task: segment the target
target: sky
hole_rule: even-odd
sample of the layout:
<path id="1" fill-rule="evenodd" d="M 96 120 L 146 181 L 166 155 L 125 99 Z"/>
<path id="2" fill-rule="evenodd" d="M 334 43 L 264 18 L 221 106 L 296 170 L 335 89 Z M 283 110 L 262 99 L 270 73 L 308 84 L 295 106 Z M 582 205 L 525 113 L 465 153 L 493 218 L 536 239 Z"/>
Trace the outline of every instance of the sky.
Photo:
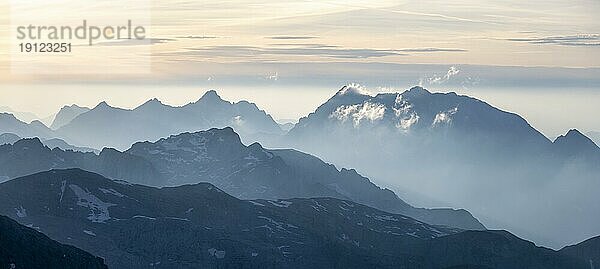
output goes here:
<path id="1" fill-rule="evenodd" d="M 600 112 L 593 103 L 599 103 L 600 79 L 600 2 L 596 0 L 552 1 L 358 1 L 351 0 L 339 1 L 202 1 L 174 0 L 93 1 L 89 0 L 21 1 L 0 1 L 0 105 L 44 115 L 50 114 L 65 104 L 76 103 L 92 106 L 102 99 L 128 108 L 144 102 L 143 98 L 162 97 L 167 103 L 182 104 L 196 99 L 207 89 L 217 89 L 232 100 L 248 99 L 256 102 L 277 118 L 296 118 L 308 113 L 347 83 L 358 82 L 375 91 L 394 89 L 401 91 L 417 84 L 441 91 L 454 91 L 482 98 L 497 106 L 523 115 L 551 137 L 571 128 L 600 131 L 600 122 L 595 118 Z M 69 54 L 19 53 L 15 27 L 26 25 L 78 25 L 84 20 L 93 25 L 121 25 L 130 20 L 147 28 L 147 38 L 139 43 L 126 40 L 99 40 L 92 46 L 86 46 L 82 40 L 74 40 L 73 52 Z"/>

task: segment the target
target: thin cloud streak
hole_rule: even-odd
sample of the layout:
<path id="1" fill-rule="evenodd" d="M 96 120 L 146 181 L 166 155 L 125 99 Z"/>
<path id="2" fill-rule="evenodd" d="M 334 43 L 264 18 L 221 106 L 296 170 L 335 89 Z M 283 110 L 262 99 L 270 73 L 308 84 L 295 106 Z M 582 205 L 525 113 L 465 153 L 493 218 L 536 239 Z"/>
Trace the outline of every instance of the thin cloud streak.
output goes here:
<path id="1" fill-rule="evenodd" d="M 525 42 L 533 44 L 546 44 L 568 46 L 600 46 L 600 34 L 582 34 L 580 35 L 575 35 L 555 36 L 545 37 L 523 38 L 511 38 L 507 39 L 508 41 L 519 42 Z"/>
<path id="2" fill-rule="evenodd" d="M 268 56 L 315 56 L 332 58 L 351 59 L 356 59 L 373 58 L 391 56 L 405 56 L 410 55 L 406 52 L 421 53 L 448 52 L 464 52 L 464 49 L 446 48 L 418 48 L 396 49 L 382 49 L 360 48 L 344 48 L 335 46 L 316 44 L 310 44 L 307 46 L 300 45 L 291 47 L 283 46 L 285 47 L 272 48 L 249 46 L 213 46 L 198 48 L 188 48 L 187 51 L 180 52 L 176 52 L 177 55 L 186 56 L 217 57 L 245 57 Z"/>

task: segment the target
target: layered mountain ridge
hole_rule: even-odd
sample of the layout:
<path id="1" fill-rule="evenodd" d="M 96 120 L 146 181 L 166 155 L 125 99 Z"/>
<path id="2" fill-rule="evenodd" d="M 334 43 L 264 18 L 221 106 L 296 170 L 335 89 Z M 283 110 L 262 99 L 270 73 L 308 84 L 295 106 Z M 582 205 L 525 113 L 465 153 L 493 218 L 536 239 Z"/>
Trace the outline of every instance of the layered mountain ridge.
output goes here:
<path id="1" fill-rule="evenodd" d="M 130 150 L 122 152 L 112 149 L 103 149 L 99 155 L 45 148 L 38 139 L 23 139 L 12 145 L 0 146 L 0 175 L 7 179 L 56 168 L 80 168 L 99 173 L 110 178 L 153 186 L 174 186 L 204 182 L 210 182 L 233 196 L 244 199 L 277 199 L 303 197 L 332 197 L 350 200 L 390 212 L 404 214 L 429 223 L 467 229 L 484 229 L 484 226 L 465 210 L 415 208 L 404 202 L 390 190 L 382 189 L 355 171 L 346 169 L 339 170 L 315 157 L 292 150 L 267 150 L 257 143 L 247 146 L 243 145 L 238 135 L 230 128 L 223 128 L 194 133 L 185 133 L 156 141 L 135 143 Z"/>
<path id="2" fill-rule="evenodd" d="M 7 214 L 24 224 L 33 226 L 59 242 L 67 242 L 104 258 L 110 268 L 144 268 L 156 266 L 163 268 L 238 268 L 242 264 L 248 268 L 402 268 L 443 268 L 473 266 L 480 268 L 588 268 L 587 262 L 548 249 L 540 248 L 503 231 L 464 231 L 426 224 L 402 215 L 391 214 L 348 201 L 329 198 L 299 198 L 279 200 L 239 200 L 206 183 L 174 187 L 156 188 L 113 181 L 79 169 L 69 169 L 44 172 L 16 179 L 0 184 L 0 214 Z"/>
<path id="3" fill-rule="evenodd" d="M 406 199 L 435 206 L 430 197 L 452 207 L 467 208 L 482 218 L 489 227 L 509 227 L 522 231 L 520 235 L 557 248 L 598 234 L 599 230 L 591 224 L 600 220 L 596 218 L 598 199 L 588 188 L 599 188 L 600 149 L 584 135 L 574 130 L 552 142 L 517 114 L 505 112 L 477 99 L 453 93 L 433 93 L 421 87 L 414 87 L 403 92 L 370 94 L 355 84 L 344 87 L 309 115 L 302 118 L 282 140 L 267 145 L 271 147 L 287 146 L 309 153 L 341 166 L 351 167 L 404 195 Z M 577 223 L 576 234 L 563 232 L 573 226 L 569 219 L 586 219 Z M 569 217 L 558 219 L 554 216 L 556 211 L 568 212 Z M 530 227 L 545 227 L 541 231 Z"/>
<path id="4" fill-rule="evenodd" d="M 92 109 L 79 115 L 56 131 L 59 135 L 69 141 L 94 148 L 112 147 L 123 150 L 128 148 L 135 142 L 147 140 L 155 140 L 170 135 L 184 132 L 205 130 L 211 128 L 231 126 L 249 142 L 255 141 L 260 137 L 270 135 L 281 135 L 283 131 L 270 115 L 259 109 L 255 104 L 244 101 L 233 103 L 221 99 L 215 91 L 207 91 L 198 101 L 179 107 L 175 107 L 163 104 L 157 99 L 152 99 L 132 110 L 123 109 L 110 106 L 106 102 L 102 102 Z M 97 130 L 111 130 L 111 132 L 99 131 Z"/>

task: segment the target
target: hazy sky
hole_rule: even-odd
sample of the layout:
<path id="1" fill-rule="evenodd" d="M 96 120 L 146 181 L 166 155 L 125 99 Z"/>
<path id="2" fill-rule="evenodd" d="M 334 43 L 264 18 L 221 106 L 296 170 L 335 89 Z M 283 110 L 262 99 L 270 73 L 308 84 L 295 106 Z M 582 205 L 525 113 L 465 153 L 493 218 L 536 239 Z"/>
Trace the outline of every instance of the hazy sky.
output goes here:
<path id="1" fill-rule="evenodd" d="M 200 1 L 174 0 L 94 1 L 90 0 L 28 1 L 13 1 L 0 2 L 0 104 L 41 114 L 49 114 L 63 104 L 75 102 L 90 106 L 103 98 L 117 105 L 132 107 L 153 95 L 176 104 L 192 101 L 209 88 L 216 88 L 232 99 L 247 99 L 256 101 L 278 118 L 297 117 L 312 110 L 345 83 L 360 82 L 371 88 L 396 88 L 402 90 L 418 84 L 445 91 L 453 90 L 487 98 L 490 103 L 524 114 L 553 135 L 569 128 L 600 129 L 596 116 L 600 111 L 591 104 L 599 102 L 600 78 L 600 0 L 552 1 L 350 1 Z M 106 41 L 91 47 L 77 45 L 71 55 L 58 54 L 30 55 L 16 52 L 15 30 L 18 25 L 35 24 L 76 26 L 84 19 L 99 25 L 123 24 L 129 19 L 148 27 L 148 42 Z M 133 74 L 141 66 L 143 73 Z M 547 68 L 522 69 L 542 66 Z"/>

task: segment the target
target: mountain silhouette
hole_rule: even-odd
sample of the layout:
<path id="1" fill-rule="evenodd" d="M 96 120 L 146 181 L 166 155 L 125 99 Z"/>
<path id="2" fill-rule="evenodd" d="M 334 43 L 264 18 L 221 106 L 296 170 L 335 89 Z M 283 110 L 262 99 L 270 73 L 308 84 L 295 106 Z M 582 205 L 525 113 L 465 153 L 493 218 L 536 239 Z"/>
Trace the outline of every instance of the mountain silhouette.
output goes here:
<path id="1" fill-rule="evenodd" d="M 125 152 L 105 148 L 98 154 L 49 149 L 37 139 L 22 139 L 11 145 L 0 146 L 0 177 L 8 179 L 57 168 L 79 168 L 98 173 L 107 177 L 152 186 L 174 186 L 207 182 L 214 184 L 233 196 L 244 199 L 276 199 L 306 197 L 332 197 L 350 200 L 390 212 L 404 214 L 428 223 L 468 229 L 484 229 L 485 227 L 467 211 L 440 208 L 436 209 L 415 208 L 406 203 L 390 190 L 380 188 L 354 170 L 338 169 L 313 156 L 292 150 L 267 150 L 257 143 L 247 146 L 243 145 L 238 135 L 230 127 L 194 133 L 186 133 L 159 140 L 155 143 L 147 142 L 136 143 L 132 148 Z"/>
<path id="2" fill-rule="evenodd" d="M 579 132 L 573 131 L 553 143 L 519 115 L 498 109 L 478 99 L 453 93 L 433 93 L 421 87 L 414 87 L 403 92 L 371 95 L 354 84 L 344 87 L 309 115 L 300 119 L 298 124 L 281 140 L 265 144 L 271 147 L 292 147 L 327 160 L 337 165 L 354 168 L 376 180 L 377 184 L 383 185 L 404 194 L 405 199 L 432 206 L 443 205 L 465 208 L 482 218 L 488 227 L 514 227 L 521 235 L 546 245 L 561 247 L 570 242 L 578 241 L 600 232 L 592 223 L 597 222 L 598 196 L 589 191 L 590 185 L 600 189 L 598 148 Z M 574 234 L 562 232 L 572 225 L 569 219 L 587 219 L 579 222 Z M 567 213 L 568 217 L 557 219 L 555 215 L 556 209 Z M 580 192 L 580 196 L 566 193 L 566 181 L 570 193 Z M 560 202 L 557 197 L 565 200 Z"/>
<path id="3" fill-rule="evenodd" d="M 77 105 L 73 104 L 74 105 L 66 106 L 62 107 L 58 113 L 56 115 L 50 127 L 51 129 L 55 130 L 67 124 L 75 118 L 80 115 L 90 110 L 90 108 L 85 107 L 81 107 Z"/>
<path id="4" fill-rule="evenodd" d="M 147 140 L 155 140 L 173 134 L 185 132 L 204 130 L 215 127 L 232 127 L 243 136 L 245 140 L 252 142 L 261 136 L 274 135 L 279 135 L 283 132 L 277 123 L 267 114 L 258 108 L 255 104 L 244 101 L 233 103 L 221 99 L 215 91 L 208 91 L 198 101 L 179 107 L 168 106 L 155 99 L 150 100 L 136 108 L 131 110 L 112 107 L 104 101 L 89 111 L 79 115 L 57 130 L 58 134 L 68 142 L 95 148 L 112 147 L 123 150 L 128 148 L 135 142 Z"/>
<path id="5" fill-rule="evenodd" d="M 44 172 L 16 179 L 0 184 L 0 214 L 7 214 L 22 223 L 30 223 L 42 230 L 52 239 L 69 243 L 104 258 L 110 268 L 145 268 L 152 266 L 171 268 L 239 268 L 242 264 L 248 268 L 399 268 L 441 268 L 470 265 L 495 268 L 588 268 L 586 262 L 535 245 L 502 231 L 465 231 L 426 224 L 402 215 L 388 213 L 348 201 L 330 198 L 300 198 L 277 200 L 240 200 L 228 195 L 211 184 L 204 183 L 174 187 L 156 188 L 113 181 L 96 174 L 76 169 Z"/>

